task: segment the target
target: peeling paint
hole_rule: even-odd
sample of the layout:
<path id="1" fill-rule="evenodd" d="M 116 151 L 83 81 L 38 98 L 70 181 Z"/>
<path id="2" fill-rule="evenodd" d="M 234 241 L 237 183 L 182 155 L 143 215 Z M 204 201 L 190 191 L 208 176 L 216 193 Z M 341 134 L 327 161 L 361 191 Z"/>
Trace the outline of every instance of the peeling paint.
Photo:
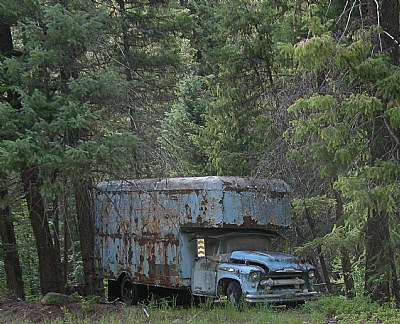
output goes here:
<path id="1" fill-rule="evenodd" d="M 180 278 L 186 278 L 181 285 L 190 285 L 191 269 L 196 256 L 190 240 L 182 236 L 182 229 L 202 229 L 206 228 L 225 229 L 263 229 L 282 230 L 290 226 L 289 203 L 289 187 L 282 180 L 269 180 L 232 177 L 200 177 L 194 178 L 151 179 L 127 181 L 112 181 L 99 184 L 95 207 L 96 241 L 95 251 L 98 274 L 115 280 L 122 271 L 129 272 L 135 282 L 165 287 L 179 287 Z"/>

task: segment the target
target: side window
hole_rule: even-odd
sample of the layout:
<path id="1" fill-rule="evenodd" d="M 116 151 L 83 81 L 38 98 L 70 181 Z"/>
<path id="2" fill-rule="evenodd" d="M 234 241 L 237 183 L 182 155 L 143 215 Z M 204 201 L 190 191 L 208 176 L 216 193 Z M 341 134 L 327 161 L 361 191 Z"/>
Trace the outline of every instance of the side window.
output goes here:
<path id="1" fill-rule="evenodd" d="M 219 244 L 219 240 L 214 238 L 206 238 L 205 241 L 205 250 L 206 256 L 216 255 L 218 251 Z"/>

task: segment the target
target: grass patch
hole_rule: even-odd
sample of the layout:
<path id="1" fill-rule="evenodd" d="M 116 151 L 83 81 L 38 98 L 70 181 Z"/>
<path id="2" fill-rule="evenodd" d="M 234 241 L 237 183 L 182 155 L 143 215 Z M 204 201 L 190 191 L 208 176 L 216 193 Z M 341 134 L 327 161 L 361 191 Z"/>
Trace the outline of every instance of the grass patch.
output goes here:
<path id="1" fill-rule="evenodd" d="M 90 298 L 71 304 L 59 307 L 55 306 L 44 306 L 37 302 L 18 303 L 5 307 L 0 313 L 0 323 L 29 323 L 33 322 L 56 323 L 89 323 L 107 324 L 128 323 L 207 323 L 262 323 L 277 324 L 284 323 L 301 324 L 305 323 L 309 324 L 326 323 L 330 320 L 334 323 L 390 323 L 399 323 L 400 314 L 398 309 L 389 304 L 382 306 L 370 302 L 365 298 L 359 297 L 349 300 L 341 296 L 331 297 L 325 296 L 315 301 L 309 302 L 302 306 L 294 308 L 279 308 L 267 304 L 251 305 L 246 304 L 239 309 L 229 304 L 216 304 L 206 303 L 200 306 L 185 308 L 179 306 L 174 303 L 167 302 L 159 304 L 151 303 L 147 305 L 141 305 L 128 307 L 121 303 L 113 304 L 98 304 L 96 298 Z M 5 309 L 9 309 L 7 318 L 2 316 Z"/>
<path id="2" fill-rule="evenodd" d="M 311 311 L 315 311 L 326 314 L 327 318 L 332 319 L 337 319 L 341 323 L 386 323 L 400 323 L 400 310 L 395 308 L 394 304 L 388 303 L 384 305 L 378 305 L 380 304 L 370 302 L 367 298 L 358 296 L 353 299 L 347 299 L 343 296 L 324 296 L 317 300 L 306 304 L 303 308 L 304 312 Z"/>
<path id="3" fill-rule="evenodd" d="M 202 323 L 206 324 L 211 323 L 269 323 L 274 324 L 287 323 L 291 324 L 316 323 L 324 323 L 325 319 L 324 315 L 315 311 L 309 312 L 304 312 L 302 307 L 291 309 L 281 309 L 272 307 L 267 305 L 245 306 L 239 311 L 234 306 L 226 305 L 202 306 L 190 308 L 186 308 L 148 305 L 149 306 L 141 305 L 133 307 L 125 307 L 124 310 L 96 320 L 97 323 L 159 323 Z M 69 314 L 59 323 L 93 323 L 93 317 L 89 314 L 84 314 L 84 316 L 74 316 Z"/>

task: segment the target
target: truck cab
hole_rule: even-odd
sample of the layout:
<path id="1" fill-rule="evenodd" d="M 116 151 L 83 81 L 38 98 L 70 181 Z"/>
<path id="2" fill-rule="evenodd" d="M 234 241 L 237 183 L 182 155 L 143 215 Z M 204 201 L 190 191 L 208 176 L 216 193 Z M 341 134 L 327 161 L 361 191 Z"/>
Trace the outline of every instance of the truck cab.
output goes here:
<path id="1" fill-rule="evenodd" d="M 194 262 L 191 288 L 193 295 L 216 297 L 227 296 L 230 302 L 238 304 L 243 300 L 250 303 L 263 302 L 283 303 L 288 302 L 298 302 L 313 298 L 318 294 L 313 289 L 315 274 L 315 267 L 310 264 L 302 262 L 296 257 L 284 253 L 276 252 L 277 247 L 284 238 L 274 233 L 268 233 L 261 231 L 245 231 L 243 232 L 230 232 L 218 234 L 198 234 L 196 239 L 200 245 L 200 253 Z M 203 240 L 205 252 L 202 253 Z"/>

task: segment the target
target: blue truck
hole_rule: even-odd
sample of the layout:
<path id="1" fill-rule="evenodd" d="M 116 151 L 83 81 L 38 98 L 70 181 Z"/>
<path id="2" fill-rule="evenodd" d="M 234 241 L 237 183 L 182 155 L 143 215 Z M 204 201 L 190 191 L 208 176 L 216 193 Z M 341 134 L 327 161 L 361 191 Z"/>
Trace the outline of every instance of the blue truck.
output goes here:
<path id="1" fill-rule="evenodd" d="M 224 299 L 236 305 L 244 301 L 251 303 L 263 302 L 282 303 L 302 302 L 317 295 L 313 288 L 315 267 L 293 256 L 277 251 L 284 241 L 281 235 L 290 225 L 290 188 L 284 181 L 235 177 L 208 176 L 204 177 L 127 180 L 102 182 L 98 186 L 95 201 L 95 255 L 96 275 L 102 279 L 108 279 L 108 300 L 119 299 L 128 304 L 134 304 L 151 296 L 164 296 L 177 294 Z"/>

